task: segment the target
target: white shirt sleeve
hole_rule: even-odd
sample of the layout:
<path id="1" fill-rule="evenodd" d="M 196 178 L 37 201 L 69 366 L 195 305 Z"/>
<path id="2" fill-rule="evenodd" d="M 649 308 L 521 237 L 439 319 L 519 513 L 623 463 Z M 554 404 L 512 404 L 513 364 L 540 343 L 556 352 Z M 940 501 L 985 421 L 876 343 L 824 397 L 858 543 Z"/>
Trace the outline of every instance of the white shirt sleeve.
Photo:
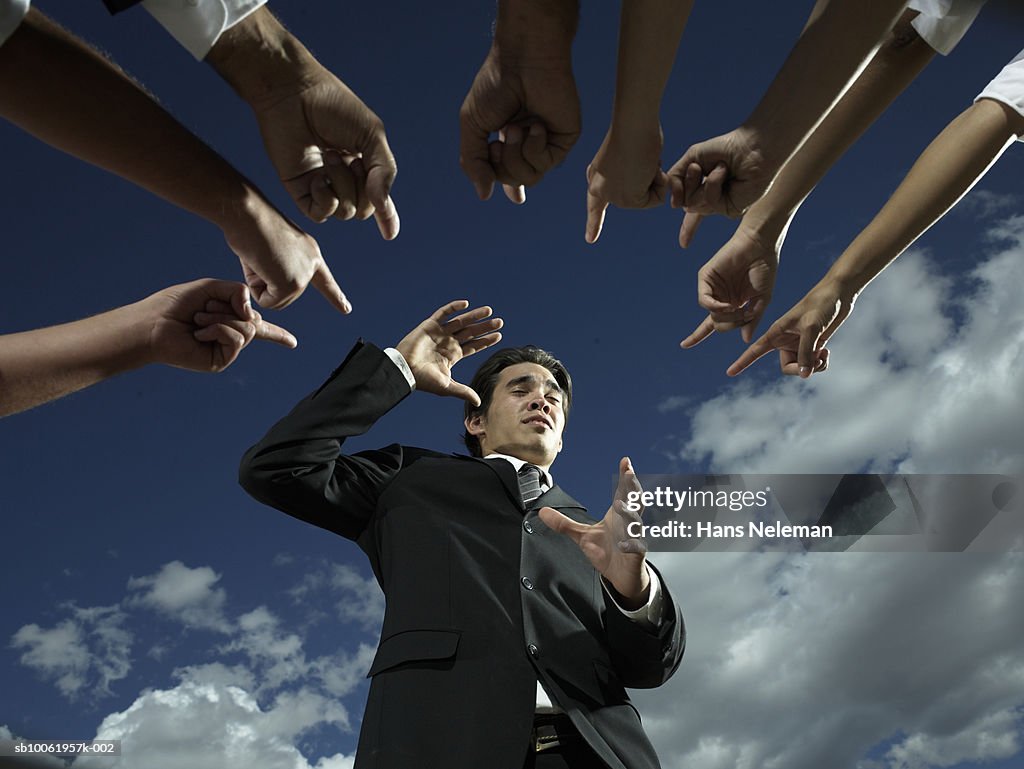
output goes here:
<path id="1" fill-rule="evenodd" d="M 911 0 L 907 9 L 919 11 L 919 15 L 911 22 L 917 32 L 934 50 L 943 55 L 948 55 L 955 47 L 973 23 L 986 0 Z"/>
<path id="2" fill-rule="evenodd" d="M 6 41 L 20 24 L 29 9 L 30 4 L 30 0 L 0 0 L 0 46 Z"/>
<path id="3" fill-rule="evenodd" d="M 242 20 L 250 14 L 266 4 L 267 0 L 143 0 L 142 5 L 172 36 L 199 61 L 207 55 L 222 33 Z"/>
<path id="4" fill-rule="evenodd" d="M 413 392 L 416 388 L 416 382 L 415 377 L 404 357 L 396 348 L 385 348 L 384 352 L 400 370 L 405 377 Z"/>
<path id="5" fill-rule="evenodd" d="M 992 99 L 1005 104 L 1024 116 L 1024 49 L 1010 62 L 1001 71 L 985 88 L 976 98 L 975 101 L 984 98 Z M 1024 142 L 1024 135 L 1017 139 Z"/>
<path id="6" fill-rule="evenodd" d="M 619 610 L 628 618 L 650 629 L 657 629 L 661 625 L 663 609 L 663 600 L 660 580 L 654 570 L 647 567 L 650 583 L 649 598 L 645 605 L 635 610 L 627 610 L 620 606 L 610 591 L 602 578 L 601 582 L 608 596 Z"/>

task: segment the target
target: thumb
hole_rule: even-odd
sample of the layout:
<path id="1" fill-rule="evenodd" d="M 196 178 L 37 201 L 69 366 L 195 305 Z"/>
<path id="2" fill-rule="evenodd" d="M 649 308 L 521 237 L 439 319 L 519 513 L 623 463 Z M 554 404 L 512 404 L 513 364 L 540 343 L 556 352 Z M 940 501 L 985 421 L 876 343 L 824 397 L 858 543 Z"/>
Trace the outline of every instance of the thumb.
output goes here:
<path id="1" fill-rule="evenodd" d="M 446 388 L 445 394 L 465 400 L 475 407 L 479 407 L 481 403 L 479 396 L 473 389 L 452 379 Z"/>
<path id="2" fill-rule="evenodd" d="M 538 512 L 540 519 L 551 529 L 557 533 L 565 534 L 578 544 L 583 533 L 587 531 L 588 527 L 574 521 L 558 511 L 550 507 L 543 507 Z"/>

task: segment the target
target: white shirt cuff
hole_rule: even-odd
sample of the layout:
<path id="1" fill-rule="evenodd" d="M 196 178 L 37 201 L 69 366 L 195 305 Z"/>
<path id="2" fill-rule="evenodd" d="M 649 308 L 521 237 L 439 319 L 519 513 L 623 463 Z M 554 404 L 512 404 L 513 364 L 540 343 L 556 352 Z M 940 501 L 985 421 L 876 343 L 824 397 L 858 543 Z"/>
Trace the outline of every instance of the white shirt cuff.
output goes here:
<path id="1" fill-rule="evenodd" d="M 415 388 L 415 377 L 404 357 L 397 349 L 388 347 L 384 351 L 404 375 L 410 387 L 414 392 Z"/>
<path id="2" fill-rule="evenodd" d="M 609 591 L 602 578 L 602 584 L 614 604 L 627 618 L 650 629 L 656 629 L 661 626 L 663 607 L 663 594 L 659 577 L 654 570 L 645 564 L 650 580 L 650 587 L 648 600 L 645 605 L 635 610 L 627 610 L 618 604 L 613 594 Z"/>
<path id="3" fill-rule="evenodd" d="M 222 33 L 244 19 L 250 14 L 266 4 L 267 0 L 143 0 L 142 5 L 169 33 L 199 61 L 207 55 Z"/>
<path id="4" fill-rule="evenodd" d="M 0 0 L 0 45 L 2 45 L 15 31 L 28 11 L 30 4 L 29 0 Z"/>

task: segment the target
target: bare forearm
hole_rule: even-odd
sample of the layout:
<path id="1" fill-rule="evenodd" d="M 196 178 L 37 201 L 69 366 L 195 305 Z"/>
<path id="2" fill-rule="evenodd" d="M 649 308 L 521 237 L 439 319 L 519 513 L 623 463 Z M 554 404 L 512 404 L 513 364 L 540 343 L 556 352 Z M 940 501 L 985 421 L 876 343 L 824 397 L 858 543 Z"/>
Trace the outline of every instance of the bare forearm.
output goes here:
<path id="1" fill-rule="evenodd" d="M 858 75 L 906 6 L 907 0 L 831 0 L 826 10 L 808 25 L 760 102 L 744 125 L 770 167 L 779 168 L 792 156 Z"/>
<path id="2" fill-rule="evenodd" d="M 947 126 L 922 154 L 898 188 L 876 217 L 854 241 L 830 270 L 826 277 L 857 293 L 966 194 L 1024 129 L 1024 117 L 1001 103 L 990 99 L 981 99 Z"/>
<path id="3" fill-rule="evenodd" d="M 278 98 L 281 93 L 293 93 L 302 88 L 304 79 L 319 71 L 321 66 L 303 44 L 288 31 L 273 15 L 267 7 L 263 6 L 223 33 L 205 59 L 236 92 L 239 96 L 257 110 Z"/>
<path id="4" fill-rule="evenodd" d="M 578 0 L 500 0 L 493 46 L 499 57 L 506 57 L 520 65 L 533 63 L 542 64 L 554 59 L 564 59 L 569 57 L 578 19 Z"/>
<path id="5" fill-rule="evenodd" d="M 184 209 L 222 226 L 225 221 L 240 216 L 253 199 L 254 189 L 228 163 L 176 121 L 138 85 L 104 57 L 33 9 L 12 37 L 0 49 L 0 114 L 36 137 L 76 157 L 117 174 Z"/>
<path id="6" fill-rule="evenodd" d="M 765 197 L 753 205 L 744 217 L 747 224 L 753 226 L 767 239 L 774 240 L 784 231 L 801 204 L 829 169 L 917 76 L 933 57 L 935 52 L 914 30 L 910 22 L 916 13 L 907 11 L 902 17 L 868 65 L 842 98 L 793 157 L 786 164 Z"/>
<path id="7" fill-rule="evenodd" d="M 621 15 L 616 90 L 613 110 L 612 131 L 628 131 L 634 124 L 649 125 L 658 123 L 662 96 L 674 62 L 678 46 L 694 0 L 628 0 L 622 4 Z"/>
<path id="8" fill-rule="evenodd" d="M 141 305 L 135 304 L 82 320 L 54 327 L 0 336 L 0 416 L 6 416 L 70 394 L 122 372 L 142 366 L 149 361 L 145 325 Z"/>

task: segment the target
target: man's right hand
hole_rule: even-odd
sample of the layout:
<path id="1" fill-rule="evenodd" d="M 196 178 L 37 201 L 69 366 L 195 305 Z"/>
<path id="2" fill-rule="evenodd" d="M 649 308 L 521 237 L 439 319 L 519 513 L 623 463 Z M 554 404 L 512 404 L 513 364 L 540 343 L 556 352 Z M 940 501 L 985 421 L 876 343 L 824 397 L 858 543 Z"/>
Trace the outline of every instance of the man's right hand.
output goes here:
<path id="1" fill-rule="evenodd" d="M 491 318 L 492 309 L 485 306 L 466 311 L 470 303 L 465 300 L 455 300 L 441 307 L 409 333 L 395 348 L 404 358 L 414 376 L 417 389 L 443 396 L 455 396 L 468 401 L 475 406 L 480 406 L 480 397 L 470 388 L 454 380 L 450 370 L 463 358 L 494 345 L 502 338 L 498 331 L 503 325 L 501 318 Z M 461 313 L 447 320 L 454 313 Z"/>

